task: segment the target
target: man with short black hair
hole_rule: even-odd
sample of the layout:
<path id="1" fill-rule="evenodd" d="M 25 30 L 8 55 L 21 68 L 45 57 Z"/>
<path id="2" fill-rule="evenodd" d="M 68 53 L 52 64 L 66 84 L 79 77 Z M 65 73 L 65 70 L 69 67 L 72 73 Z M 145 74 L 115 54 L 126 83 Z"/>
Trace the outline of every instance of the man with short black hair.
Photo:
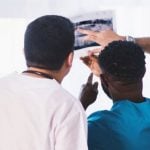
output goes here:
<path id="1" fill-rule="evenodd" d="M 100 69 L 100 78 L 102 87 L 107 96 L 112 99 L 113 103 L 111 110 L 98 111 L 92 114 L 88 117 L 88 142 L 89 150 L 149 150 L 150 148 L 150 99 L 143 97 L 142 91 L 143 89 L 143 84 L 142 80 L 146 70 L 145 67 L 145 56 L 142 48 L 132 42 L 122 41 L 114 41 L 104 48 L 99 55 L 98 60 L 97 59 Z M 89 104 L 92 102 L 87 102 L 83 101 L 82 104 L 87 106 L 83 108 L 88 108 L 87 103 Z"/>
<path id="2" fill-rule="evenodd" d="M 87 150 L 86 125 L 86 117 L 83 109 L 79 101 L 77 100 L 63 88 L 60 84 L 65 76 L 68 74 L 72 65 L 73 55 L 74 33 L 74 28 L 69 19 L 60 16 L 52 15 L 49 15 L 38 18 L 29 24 L 25 33 L 24 48 L 25 57 L 28 68 L 21 74 L 15 73 L 0 79 L 0 149 L 3 150 Z"/>
<path id="3" fill-rule="evenodd" d="M 66 58 L 71 54 L 71 58 L 73 54 L 74 36 L 74 28 L 72 23 L 67 19 L 63 17 L 52 15 L 51 16 L 47 16 L 41 17 L 37 19 L 28 25 L 28 27 L 25 33 L 24 48 L 26 61 L 28 67 L 33 67 L 55 71 L 60 69 L 62 66 Z"/>

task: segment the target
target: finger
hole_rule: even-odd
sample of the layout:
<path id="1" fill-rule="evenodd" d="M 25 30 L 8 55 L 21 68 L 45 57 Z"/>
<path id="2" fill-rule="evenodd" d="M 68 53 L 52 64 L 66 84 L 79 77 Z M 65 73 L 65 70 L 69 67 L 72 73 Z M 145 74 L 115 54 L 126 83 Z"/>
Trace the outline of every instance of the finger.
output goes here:
<path id="1" fill-rule="evenodd" d="M 96 55 L 91 55 L 90 57 L 89 55 L 90 63 L 90 64 L 94 63 L 98 63 L 98 56 Z"/>
<path id="2" fill-rule="evenodd" d="M 101 47 L 99 48 L 93 49 L 88 51 L 88 55 L 89 57 L 94 56 L 98 56 L 102 50 L 104 48 Z"/>
<path id="3" fill-rule="evenodd" d="M 98 45 L 102 45 L 101 44 L 99 40 L 99 37 L 96 35 L 86 35 L 88 36 L 84 36 L 82 40 L 85 41 L 91 41 L 97 43 Z"/>
<path id="4" fill-rule="evenodd" d="M 97 33 L 97 32 L 90 30 L 78 28 L 77 31 L 83 34 L 92 35 L 96 35 Z"/>
<path id="5" fill-rule="evenodd" d="M 101 52 L 101 51 L 106 47 L 102 46 L 100 48 L 100 54 Z"/>
<path id="6" fill-rule="evenodd" d="M 98 92 L 98 82 L 95 82 L 93 85 L 93 87 L 94 91 Z"/>
<path id="7" fill-rule="evenodd" d="M 94 53 L 98 53 L 102 50 L 100 48 L 96 48 L 92 50 Z"/>
<path id="8" fill-rule="evenodd" d="M 86 57 L 80 57 L 80 58 L 83 62 L 85 65 L 90 66 L 91 64 L 91 58 L 90 60 L 89 56 L 84 56 Z"/>
<path id="9" fill-rule="evenodd" d="M 91 73 L 88 78 L 87 83 L 88 84 L 92 84 L 93 78 L 93 73 Z"/>

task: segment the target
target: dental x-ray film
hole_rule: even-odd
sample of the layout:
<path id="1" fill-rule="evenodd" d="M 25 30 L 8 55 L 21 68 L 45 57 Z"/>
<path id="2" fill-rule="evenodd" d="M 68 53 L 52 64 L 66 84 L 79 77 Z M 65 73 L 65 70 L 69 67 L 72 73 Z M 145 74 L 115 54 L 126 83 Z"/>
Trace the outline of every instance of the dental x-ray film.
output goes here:
<path id="1" fill-rule="evenodd" d="M 85 41 L 84 38 L 86 35 L 83 34 L 78 32 L 77 30 L 78 28 L 82 29 L 86 29 L 94 31 L 100 31 L 109 29 L 114 30 L 115 30 L 115 25 L 114 12 L 111 10 L 105 10 L 107 11 L 103 11 L 88 13 L 84 14 L 77 16 L 76 16 L 70 19 L 73 21 L 75 29 L 75 39 L 74 50 L 77 50 L 82 49 L 87 47 L 98 46 L 98 44 L 94 42 L 89 41 Z"/>

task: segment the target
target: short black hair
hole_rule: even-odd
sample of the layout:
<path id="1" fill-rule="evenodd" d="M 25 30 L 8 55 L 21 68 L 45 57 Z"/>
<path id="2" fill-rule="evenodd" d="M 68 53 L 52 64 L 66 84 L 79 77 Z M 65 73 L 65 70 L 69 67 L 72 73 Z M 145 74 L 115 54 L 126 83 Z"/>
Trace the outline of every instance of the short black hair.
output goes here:
<path id="1" fill-rule="evenodd" d="M 74 39 L 74 27 L 72 22 L 68 19 L 64 17 L 55 15 L 47 15 L 39 18 L 38 18 L 29 24 L 27 28 L 25 33 L 24 44 L 24 50 L 26 62 L 28 67 L 35 67 L 52 70 L 59 70 L 63 64 L 67 56 L 73 51 Z"/>
<path id="2" fill-rule="evenodd" d="M 132 42 L 122 41 L 114 41 L 104 48 L 104 49 L 100 54 L 98 60 L 99 64 L 102 69 L 103 70 L 108 73 L 114 77 L 114 79 L 121 81 L 130 81 L 128 82 L 136 81 L 143 78 L 143 77 L 145 73 L 145 57 L 143 49 L 138 45 Z"/>

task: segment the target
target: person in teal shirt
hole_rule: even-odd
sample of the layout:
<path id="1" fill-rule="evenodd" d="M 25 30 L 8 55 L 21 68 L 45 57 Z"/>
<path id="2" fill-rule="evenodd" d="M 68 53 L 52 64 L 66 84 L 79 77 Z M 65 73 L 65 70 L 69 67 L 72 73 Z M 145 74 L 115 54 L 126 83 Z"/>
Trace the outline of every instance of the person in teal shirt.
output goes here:
<path id="1" fill-rule="evenodd" d="M 98 111 L 92 114 L 88 118 L 88 144 L 89 150 L 150 150 L 150 99 L 143 96 L 142 92 L 143 88 L 143 84 L 142 80 L 144 76 L 146 70 L 145 65 L 145 56 L 143 51 L 141 47 L 136 44 L 132 42 L 122 41 L 114 41 L 104 48 L 99 55 L 97 61 L 100 68 L 100 78 L 102 87 L 105 93 L 112 99 L 113 103 L 111 110 Z M 93 87 L 89 84 L 92 84 L 92 80 L 86 84 L 83 91 L 87 93 L 86 97 L 88 97 L 87 100 L 81 101 L 85 109 L 93 102 L 89 100 L 94 96 L 89 92 Z M 97 95 L 96 91 L 94 95 Z"/>
<path id="2" fill-rule="evenodd" d="M 143 102 L 133 102 L 130 100 L 121 100 L 117 102 L 114 102 L 113 106 L 110 111 L 99 111 L 94 113 L 88 117 L 88 142 L 89 150 L 142 150 L 149 150 L 150 148 L 150 99 L 145 98 Z"/>

